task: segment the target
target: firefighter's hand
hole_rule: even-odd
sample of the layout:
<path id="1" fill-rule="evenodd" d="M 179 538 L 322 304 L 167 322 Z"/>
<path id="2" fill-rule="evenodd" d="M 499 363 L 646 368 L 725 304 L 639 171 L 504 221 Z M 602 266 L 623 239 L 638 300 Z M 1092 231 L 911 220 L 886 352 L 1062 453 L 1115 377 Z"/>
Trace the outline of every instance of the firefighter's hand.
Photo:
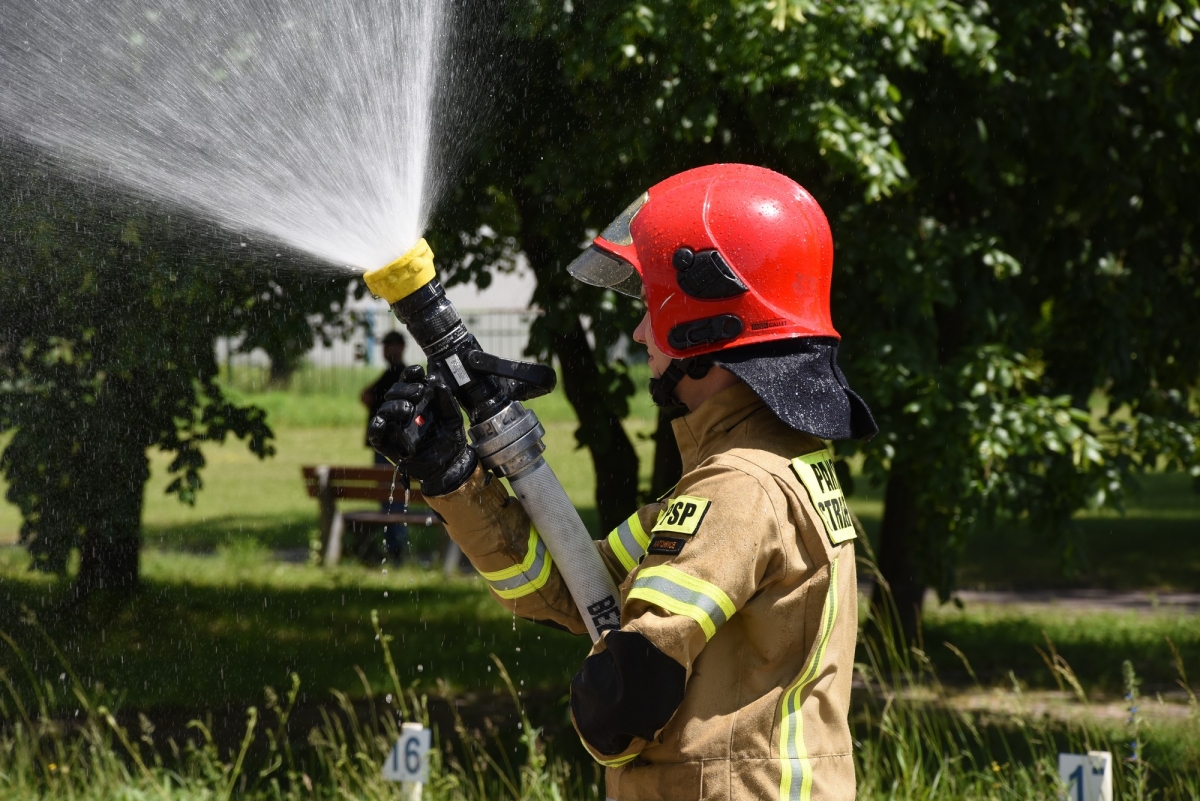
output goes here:
<path id="1" fill-rule="evenodd" d="M 422 493 L 431 496 L 445 495 L 462 485 L 474 470 L 478 459 L 468 444 L 459 407 L 448 388 L 436 377 L 427 377 L 420 366 L 405 368 L 400 380 L 385 394 L 385 401 L 369 422 L 368 440 L 377 451 L 411 477 L 421 480 Z"/>

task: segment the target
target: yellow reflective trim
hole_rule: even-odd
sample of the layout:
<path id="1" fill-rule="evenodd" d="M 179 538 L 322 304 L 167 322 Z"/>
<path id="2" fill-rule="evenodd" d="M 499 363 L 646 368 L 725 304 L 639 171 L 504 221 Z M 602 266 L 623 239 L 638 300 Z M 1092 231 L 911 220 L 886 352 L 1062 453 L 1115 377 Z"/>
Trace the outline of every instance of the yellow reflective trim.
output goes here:
<path id="1" fill-rule="evenodd" d="M 812 771 L 803 734 L 802 692 L 815 678 L 823 660 L 838 612 L 838 559 L 830 564 L 830 581 L 815 649 L 809 662 L 795 683 L 784 692 L 781 701 L 779 756 L 781 766 L 780 801 L 811 801 L 812 783 Z"/>
<path id="2" fill-rule="evenodd" d="M 637 563 L 628 552 L 621 541 L 618 530 L 614 530 L 607 536 L 607 541 L 614 554 L 627 572 L 631 571 L 636 567 Z"/>
<path id="3" fill-rule="evenodd" d="M 733 616 L 737 611 L 735 605 L 723 590 L 713 584 L 688 574 L 670 565 L 660 565 L 640 571 L 639 577 L 649 577 L 659 576 L 710 598 L 720 607 L 725 614 L 727 619 Z"/>
<path id="4" fill-rule="evenodd" d="M 489 582 L 501 581 L 515 577 L 524 573 L 534 564 L 537 556 L 537 548 L 539 540 L 536 530 L 531 523 L 526 555 L 522 562 L 501 570 L 493 572 L 479 571 L 481 576 Z"/>
<path id="5" fill-rule="evenodd" d="M 500 597 L 506 599 L 516 599 L 532 593 L 544 587 L 549 578 L 553 562 L 551 555 L 547 550 L 542 568 L 537 577 L 529 582 L 512 589 L 503 590 L 492 587 L 493 591 Z"/>
<path id="6" fill-rule="evenodd" d="M 628 518 L 626 522 L 628 525 L 635 539 L 644 550 L 649 546 L 650 539 L 641 525 L 639 515 L 636 513 Z"/>
<path id="7" fill-rule="evenodd" d="M 619 561 L 627 572 L 632 571 L 636 566 L 648 547 L 650 540 L 642 528 L 638 515 L 635 513 L 609 534 L 606 539 L 610 547 Z M 622 539 L 621 526 L 625 526 L 642 551 L 637 555 L 632 554 Z"/>
<path id="8" fill-rule="evenodd" d="M 677 600 L 657 590 L 645 588 L 634 588 L 628 596 L 628 600 L 641 600 L 659 607 L 671 613 L 689 617 L 700 625 L 708 641 L 715 635 L 716 627 L 709 615 L 700 608 L 688 603 Z"/>
<path id="9" fill-rule="evenodd" d="M 593 758 L 600 764 L 608 768 L 616 768 L 631 762 L 639 755 L 636 753 L 610 759 L 604 759 L 593 754 Z"/>
<path id="10" fill-rule="evenodd" d="M 700 626 L 708 641 L 715 635 L 717 628 L 736 613 L 736 607 L 726 594 L 717 586 L 687 574 L 669 565 L 660 565 L 642 570 L 638 575 L 628 596 L 628 600 L 639 599 L 670 612 L 691 618 Z M 711 605 L 709 609 L 689 600 L 689 597 L 699 596 Z"/>

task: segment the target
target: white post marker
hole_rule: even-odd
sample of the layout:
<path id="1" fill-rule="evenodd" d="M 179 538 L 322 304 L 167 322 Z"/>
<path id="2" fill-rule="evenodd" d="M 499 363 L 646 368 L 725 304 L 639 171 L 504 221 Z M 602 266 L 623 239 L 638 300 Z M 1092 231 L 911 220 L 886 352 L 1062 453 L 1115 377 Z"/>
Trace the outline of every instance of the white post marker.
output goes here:
<path id="1" fill-rule="evenodd" d="M 423 783 L 428 782 L 429 766 L 428 754 L 432 743 L 432 732 L 418 723 L 402 723 L 400 736 L 384 764 L 382 775 L 385 780 L 402 782 L 402 797 L 407 801 L 420 801 Z"/>
<path id="2" fill-rule="evenodd" d="M 1066 790 L 1064 798 L 1068 801 L 1113 801 L 1112 754 L 1106 751 L 1090 751 L 1085 755 L 1060 753 L 1058 757 L 1058 766 L 1060 778 Z"/>

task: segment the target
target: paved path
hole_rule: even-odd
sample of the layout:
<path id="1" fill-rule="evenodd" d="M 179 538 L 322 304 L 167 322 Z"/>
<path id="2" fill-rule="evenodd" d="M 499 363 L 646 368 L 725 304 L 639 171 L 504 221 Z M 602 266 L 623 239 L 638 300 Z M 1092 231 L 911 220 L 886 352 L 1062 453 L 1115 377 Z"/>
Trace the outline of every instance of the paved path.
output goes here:
<path id="1" fill-rule="evenodd" d="M 1073 610 L 1133 611 L 1151 613 L 1176 611 L 1182 613 L 1200 613 L 1200 592 L 1115 591 L 1100 589 L 1041 589 L 1010 591 L 960 590 L 954 594 L 966 607 L 977 606 L 1050 607 Z M 860 579 L 859 592 L 869 598 L 874 584 L 868 579 Z M 927 608 L 936 608 L 938 604 L 937 594 L 931 590 L 926 593 L 925 604 Z"/>
<path id="2" fill-rule="evenodd" d="M 1117 591 L 1086 589 L 1061 589 L 1054 590 L 998 591 L 959 591 L 957 595 L 967 607 L 974 604 L 1028 606 L 1034 605 L 1075 609 L 1154 612 L 1175 611 L 1190 613 L 1200 612 L 1200 593 L 1177 592 Z M 936 594 L 932 594 L 932 600 L 927 598 L 926 604 L 937 603 Z"/>

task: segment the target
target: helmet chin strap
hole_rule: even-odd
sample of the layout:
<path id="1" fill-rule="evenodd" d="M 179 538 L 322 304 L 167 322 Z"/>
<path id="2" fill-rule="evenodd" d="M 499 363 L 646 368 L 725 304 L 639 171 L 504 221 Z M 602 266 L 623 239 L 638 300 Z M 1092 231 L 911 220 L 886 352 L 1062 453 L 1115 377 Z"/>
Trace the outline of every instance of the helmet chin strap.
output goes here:
<path id="1" fill-rule="evenodd" d="M 709 354 L 682 359 L 673 359 L 660 378 L 650 378 L 650 392 L 654 403 L 659 407 L 668 408 L 686 406 L 675 395 L 675 389 L 685 376 L 695 379 L 700 379 L 706 376 L 714 363 L 713 357 Z"/>

